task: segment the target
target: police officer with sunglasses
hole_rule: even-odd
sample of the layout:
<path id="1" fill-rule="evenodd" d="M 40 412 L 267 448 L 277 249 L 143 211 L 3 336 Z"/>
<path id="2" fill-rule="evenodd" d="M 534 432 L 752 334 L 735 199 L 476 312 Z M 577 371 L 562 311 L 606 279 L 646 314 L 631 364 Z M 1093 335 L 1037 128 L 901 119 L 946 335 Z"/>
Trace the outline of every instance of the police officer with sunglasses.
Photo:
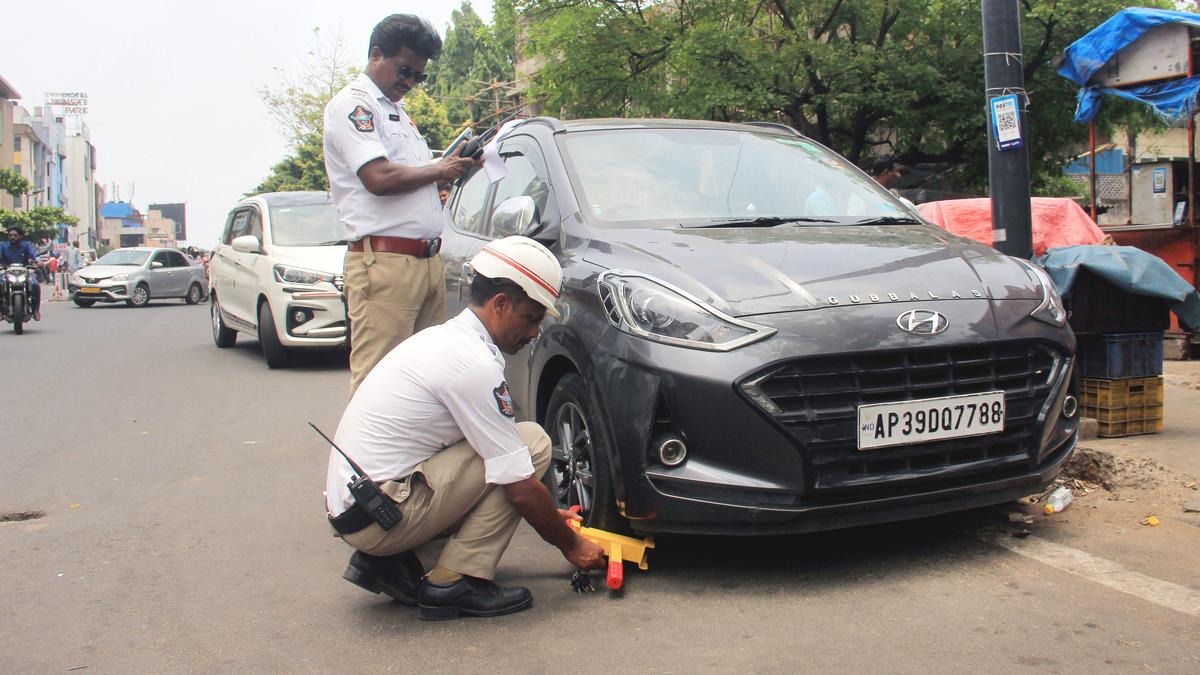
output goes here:
<path id="1" fill-rule="evenodd" d="M 444 213 L 437 187 L 463 175 L 480 162 L 454 155 L 435 161 L 425 140 L 404 109 L 401 99 L 426 79 L 426 64 L 440 55 L 443 41 L 428 22 L 413 15 L 395 14 L 384 18 L 372 31 L 366 70 L 330 100 L 324 114 L 324 156 L 332 197 L 344 225 L 349 245 L 344 264 L 345 293 L 351 338 L 351 389 L 352 393 L 375 364 L 395 346 L 415 332 L 446 320 L 443 263 L 439 253 Z"/>

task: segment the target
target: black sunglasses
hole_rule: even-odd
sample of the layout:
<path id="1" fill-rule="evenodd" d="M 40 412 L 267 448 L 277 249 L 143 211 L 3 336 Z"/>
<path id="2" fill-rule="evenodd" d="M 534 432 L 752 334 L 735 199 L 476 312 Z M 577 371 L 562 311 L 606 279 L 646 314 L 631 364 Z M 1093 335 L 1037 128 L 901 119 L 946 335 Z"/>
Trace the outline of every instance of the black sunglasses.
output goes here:
<path id="1" fill-rule="evenodd" d="M 428 77 L 427 74 L 422 71 L 418 71 L 408 66 L 399 66 L 397 69 L 397 76 L 403 81 L 413 80 L 415 85 L 419 85 L 426 81 Z"/>

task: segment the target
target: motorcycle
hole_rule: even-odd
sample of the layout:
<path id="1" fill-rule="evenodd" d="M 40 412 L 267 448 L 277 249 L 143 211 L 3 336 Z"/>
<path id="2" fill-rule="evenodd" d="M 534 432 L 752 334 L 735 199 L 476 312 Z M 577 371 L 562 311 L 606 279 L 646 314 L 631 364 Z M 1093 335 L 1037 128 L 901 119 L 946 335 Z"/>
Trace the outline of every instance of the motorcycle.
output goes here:
<path id="1" fill-rule="evenodd" d="M 31 295 L 32 287 L 30 276 L 33 272 L 32 268 L 19 264 L 12 264 L 6 267 L 0 275 L 0 316 L 13 325 L 14 332 L 18 335 L 23 334 L 23 324 L 31 320 L 33 315 Z"/>

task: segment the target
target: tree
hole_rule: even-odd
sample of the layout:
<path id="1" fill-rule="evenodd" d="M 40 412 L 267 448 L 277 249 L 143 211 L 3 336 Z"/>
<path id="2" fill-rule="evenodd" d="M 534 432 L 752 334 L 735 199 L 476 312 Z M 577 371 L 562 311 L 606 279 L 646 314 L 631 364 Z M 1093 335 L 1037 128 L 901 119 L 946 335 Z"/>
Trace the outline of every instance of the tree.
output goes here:
<path id="1" fill-rule="evenodd" d="M 842 0 L 523 0 L 517 5 L 528 27 L 529 51 L 545 57 L 546 65 L 536 74 L 531 93 L 543 99 L 547 108 L 569 116 L 659 116 L 727 120 L 774 119 L 791 125 L 856 162 L 881 154 L 897 154 L 906 163 L 930 163 L 944 168 L 960 186 L 978 188 L 986 184 L 987 166 L 981 21 L 979 0 L 883 0 L 867 3 Z M 1067 45 L 1126 5 L 1119 0 L 1021 0 L 1025 80 L 1031 99 L 1028 142 L 1035 185 L 1054 182 L 1068 151 L 1085 139 L 1087 129 L 1073 123 L 1075 86 L 1055 73 L 1049 61 Z"/>
<path id="2" fill-rule="evenodd" d="M 323 113 L 326 103 L 339 91 L 358 75 L 359 69 L 351 66 L 340 32 L 329 36 L 323 35 L 318 27 L 312 30 L 312 42 L 298 75 L 276 68 L 282 82 L 275 87 L 261 87 L 259 92 L 272 118 L 287 132 L 287 136 L 293 144 L 298 144 L 313 134 L 320 135 L 323 130 Z"/>
<path id="3" fill-rule="evenodd" d="M 446 34 L 441 57 L 428 68 L 430 76 L 428 89 L 446 108 L 449 120 L 457 126 L 469 121 L 479 121 L 495 116 L 497 105 L 503 110 L 509 107 L 508 95 L 499 88 L 487 90 L 494 83 L 511 83 L 515 76 L 515 43 L 516 17 L 513 0 L 497 0 L 495 4 L 497 15 L 497 27 L 488 26 L 474 10 L 469 1 L 464 1 L 460 8 L 452 12 L 451 25 Z"/>
<path id="4" fill-rule="evenodd" d="M 329 185 L 324 164 L 322 137 L 319 132 L 309 132 L 295 144 L 285 158 L 272 167 L 271 172 L 250 194 L 269 192 L 314 190 L 319 191 L 328 191 Z"/>
<path id="5" fill-rule="evenodd" d="M 27 178 L 12 169 L 0 169 L 0 189 L 11 196 L 16 197 L 29 193 L 33 186 Z"/>
<path id="6" fill-rule="evenodd" d="M 274 88 L 262 87 L 260 92 L 269 113 L 287 132 L 289 141 L 288 154 L 273 166 L 269 174 L 249 194 L 279 191 L 328 190 L 329 184 L 324 165 L 323 144 L 323 123 L 324 107 L 332 97 L 359 74 L 359 69 L 350 66 L 340 34 L 328 39 L 317 29 L 313 29 L 313 45 L 308 52 L 300 74 L 294 75 L 281 71 L 282 84 Z M 434 150 L 444 147 L 453 137 L 454 131 L 448 120 L 445 107 L 417 88 L 406 96 L 406 110 Z"/>
<path id="7" fill-rule="evenodd" d="M 65 213 L 60 207 L 34 207 L 26 211 L 14 211 L 0 208 L 0 225 L 5 229 L 15 225 L 23 230 L 26 238 L 32 241 L 37 242 L 55 238 L 58 234 L 58 224 L 74 225 L 78 222 L 77 218 Z"/>

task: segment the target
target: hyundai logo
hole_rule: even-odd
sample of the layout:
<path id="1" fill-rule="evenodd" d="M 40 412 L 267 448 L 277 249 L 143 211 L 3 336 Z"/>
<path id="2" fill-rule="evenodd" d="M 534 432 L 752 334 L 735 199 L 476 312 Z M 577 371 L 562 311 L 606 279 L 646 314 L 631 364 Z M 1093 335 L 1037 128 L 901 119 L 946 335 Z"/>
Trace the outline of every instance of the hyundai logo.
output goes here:
<path id="1" fill-rule="evenodd" d="M 939 312 L 917 309 L 900 314 L 897 318 L 897 324 L 900 329 L 910 334 L 931 336 L 940 334 L 948 328 L 948 319 Z"/>

